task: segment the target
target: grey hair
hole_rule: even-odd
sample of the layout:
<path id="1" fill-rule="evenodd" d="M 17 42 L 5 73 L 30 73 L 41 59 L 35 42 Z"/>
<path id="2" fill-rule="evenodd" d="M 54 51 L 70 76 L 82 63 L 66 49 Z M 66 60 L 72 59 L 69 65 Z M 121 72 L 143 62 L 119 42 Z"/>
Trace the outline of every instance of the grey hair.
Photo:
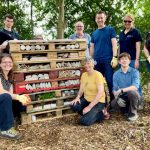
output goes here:
<path id="1" fill-rule="evenodd" d="M 84 60 L 84 65 L 86 62 L 90 62 L 94 64 L 95 64 L 95 62 L 93 58 L 91 57 L 86 57 Z"/>

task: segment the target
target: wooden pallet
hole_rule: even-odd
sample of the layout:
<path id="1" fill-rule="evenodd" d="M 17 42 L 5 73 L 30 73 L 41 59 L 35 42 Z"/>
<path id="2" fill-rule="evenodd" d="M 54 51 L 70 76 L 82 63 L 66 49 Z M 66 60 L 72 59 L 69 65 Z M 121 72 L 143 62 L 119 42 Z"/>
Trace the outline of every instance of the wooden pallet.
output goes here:
<path id="1" fill-rule="evenodd" d="M 43 51 L 37 52 L 38 51 L 34 52 L 31 52 L 33 53 L 29 52 L 16 53 L 11 53 L 11 55 L 14 61 L 32 61 L 30 62 L 36 61 L 40 61 L 40 62 L 44 60 L 47 61 L 55 59 L 55 60 L 58 59 L 62 60 L 65 59 L 70 59 L 85 58 L 85 50 L 80 51 L 76 51 L 72 52 L 69 50 L 66 52 L 47 52 Z"/>
<path id="2" fill-rule="evenodd" d="M 29 83 L 33 81 L 36 81 L 37 79 L 37 83 L 39 81 L 43 82 L 46 81 L 44 82 L 51 81 L 53 79 L 58 79 L 58 80 L 60 79 L 72 77 L 80 77 L 80 76 L 84 70 L 84 69 L 80 67 L 81 68 L 69 69 L 70 70 L 66 69 L 68 70 L 63 69 L 57 70 L 49 70 L 51 71 L 47 70 L 46 72 L 46 70 L 42 72 L 43 71 L 37 72 L 27 72 L 15 73 L 13 74 L 13 78 L 14 82 L 22 82 L 26 81 L 26 82 L 30 81 Z"/>
<path id="3" fill-rule="evenodd" d="M 66 116 L 69 116 L 73 114 L 74 112 L 69 108 L 71 107 L 63 107 L 65 108 L 61 108 L 53 110 L 49 110 L 41 112 L 38 112 L 30 114 L 23 113 L 21 116 L 21 120 L 22 124 L 27 124 L 35 122 L 44 121 L 58 118 Z"/>
<path id="4" fill-rule="evenodd" d="M 26 113 L 30 113 L 41 112 L 43 111 L 56 109 L 61 108 L 68 106 L 69 106 L 69 102 L 73 100 L 76 96 L 74 95 L 75 96 L 70 96 L 55 98 L 48 99 L 40 101 L 32 102 L 31 103 L 31 104 L 27 106 Z"/>
<path id="5" fill-rule="evenodd" d="M 75 88 L 81 86 L 78 84 L 73 84 L 66 86 L 68 85 L 59 85 L 59 81 L 52 81 L 51 83 L 50 81 L 51 87 L 44 87 L 38 88 L 34 88 L 30 89 L 32 88 L 27 89 L 26 85 L 27 87 L 28 83 L 14 83 L 14 93 L 19 94 L 25 94 L 38 92 L 45 91 L 50 91 L 62 89 L 67 88 L 65 89 L 71 88 Z M 50 82 L 42 82 L 46 84 Z M 38 84 L 42 83 L 39 81 L 37 81 L 41 83 L 36 83 Z M 33 83 L 32 85 L 31 83 L 32 87 L 34 87 Z M 35 81 L 34 83 L 36 84 Z M 66 80 L 68 80 L 67 78 Z"/>
<path id="6" fill-rule="evenodd" d="M 79 59 L 59 59 L 58 61 L 58 59 L 51 61 L 53 60 L 45 61 L 33 61 L 35 62 L 29 61 L 20 61 L 14 62 L 14 69 L 15 71 L 13 72 L 19 72 L 17 73 L 24 72 L 37 72 L 41 71 L 54 70 L 71 69 L 79 68 L 82 67 L 83 69 L 83 65 L 84 63 L 82 58 L 77 58 Z M 72 65 L 75 63 L 79 63 L 78 66 Z M 71 65 L 69 66 L 68 67 L 68 62 Z"/>
<path id="7" fill-rule="evenodd" d="M 62 40 L 63 39 L 60 39 L 56 40 L 52 40 L 48 41 L 40 40 L 29 40 L 9 41 L 10 48 L 10 52 L 20 52 L 29 51 L 33 52 L 38 51 L 60 51 L 64 50 L 62 51 L 69 50 L 73 51 L 76 50 L 84 50 L 82 49 L 86 50 L 86 40 L 82 39 L 83 40 L 72 40 L 68 39 Z M 72 45 L 76 45 L 77 44 L 80 46 L 78 47 L 74 47 L 73 49 Z M 68 45 L 72 46 L 69 49 Z M 59 47 L 62 46 L 61 48 Z"/>

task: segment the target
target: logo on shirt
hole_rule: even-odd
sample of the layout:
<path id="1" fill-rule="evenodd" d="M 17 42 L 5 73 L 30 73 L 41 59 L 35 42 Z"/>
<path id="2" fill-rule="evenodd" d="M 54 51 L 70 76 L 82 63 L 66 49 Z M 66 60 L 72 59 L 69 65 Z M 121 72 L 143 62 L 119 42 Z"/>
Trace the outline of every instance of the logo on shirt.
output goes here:
<path id="1" fill-rule="evenodd" d="M 129 38 L 133 37 L 133 35 L 127 35 L 127 38 Z"/>

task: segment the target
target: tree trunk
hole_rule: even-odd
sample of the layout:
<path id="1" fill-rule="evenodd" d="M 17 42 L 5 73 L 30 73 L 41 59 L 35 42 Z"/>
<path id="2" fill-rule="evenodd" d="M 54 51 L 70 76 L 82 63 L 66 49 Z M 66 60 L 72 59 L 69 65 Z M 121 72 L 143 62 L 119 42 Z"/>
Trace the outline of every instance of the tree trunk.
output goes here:
<path id="1" fill-rule="evenodd" d="M 30 17 L 30 21 L 31 25 L 30 23 L 31 27 L 31 38 L 32 40 L 34 35 L 33 34 L 34 30 L 33 32 L 34 29 L 33 18 L 33 0 L 31 0 L 30 13 L 31 17 L 30 15 L 31 19 Z"/>
<path id="2" fill-rule="evenodd" d="M 59 4 L 58 2 L 59 10 L 58 22 L 57 31 L 57 39 L 63 39 L 64 37 L 64 0 L 58 0 Z"/>

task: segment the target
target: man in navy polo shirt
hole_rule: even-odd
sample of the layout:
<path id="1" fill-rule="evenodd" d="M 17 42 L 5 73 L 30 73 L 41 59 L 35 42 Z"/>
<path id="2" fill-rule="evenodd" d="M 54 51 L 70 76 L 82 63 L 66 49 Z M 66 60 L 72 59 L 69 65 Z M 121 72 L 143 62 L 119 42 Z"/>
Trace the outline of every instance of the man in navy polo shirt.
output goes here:
<path id="1" fill-rule="evenodd" d="M 86 33 L 84 33 L 84 26 L 83 22 L 79 21 L 77 23 L 76 21 L 75 28 L 76 32 L 74 34 L 70 35 L 69 39 L 74 39 L 72 40 L 77 39 L 83 39 L 81 38 L 86 39 L 87 48 L 86 51 L 86 57 L 89 57 L 89 51 L 91 39 L 90 35 Z"/>
<path id="2" fill-rule="evenodd" d="M 139 86 L 140 86 L 140 79 L 139 72 L 137 69 L 133 69 L 135 68 L 129 66 L 131 59 L 130 55 L 128 53 L 124 52 L 119 55 L 119 62 L 121 66 L 121 68 L 114 73 L 113 78 L 113 91 L 115 98 L 111 103 L 112 108 L 115 108 L 116 111 L 119 107 L 121 109 L 122 113 L 126 116 L 129 121 L 133 121 L 137 120 L 138 117 L 137 110 L 141 103 L 141 94 Z"/>
<path id="3" fill-rule="evenodd" d="M 93 56 L 94 59 L 96 63 L 95 68 L 97 70 L 103 74 L 103 75 L 106 79 L 109 90 L 110 96 L 110 101 L 113 100 L 114 97 L 112 93 L 112 86 L 113 70 L 117 65 L 117 46 L 116 33 L 113 27 L 105 25 L 106 17 L 106 16 L 105 12 L 102 11 L 98 11 L 96 14 L 95 20 L 97 24 L 98 28 L 98 29 L 93 32 L 91 38 L 91 42 L 90 55 Z"/>

